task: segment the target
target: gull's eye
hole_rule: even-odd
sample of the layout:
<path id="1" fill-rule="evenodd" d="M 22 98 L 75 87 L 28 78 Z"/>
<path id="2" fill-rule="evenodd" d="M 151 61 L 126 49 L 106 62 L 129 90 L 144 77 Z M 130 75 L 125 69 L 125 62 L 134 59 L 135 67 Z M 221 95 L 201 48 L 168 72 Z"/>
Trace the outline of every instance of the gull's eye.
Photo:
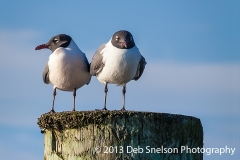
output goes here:
<path id="1" fill-rule="evenodd" d="M 120 40 L 119 39 L 118 35 L 117 37 L 116 35 L 116 41 Z"/>
<path id="2" fill-rule="evenodd" d="M 133 39 L 133 37 L 130 37 L 130 41 L 134 40 Z"/>
<path id="3" fill-rule="evenodd" d="M 58 39 L 53 39 L 54 44 L 55 43 L 58 43 Z"/>

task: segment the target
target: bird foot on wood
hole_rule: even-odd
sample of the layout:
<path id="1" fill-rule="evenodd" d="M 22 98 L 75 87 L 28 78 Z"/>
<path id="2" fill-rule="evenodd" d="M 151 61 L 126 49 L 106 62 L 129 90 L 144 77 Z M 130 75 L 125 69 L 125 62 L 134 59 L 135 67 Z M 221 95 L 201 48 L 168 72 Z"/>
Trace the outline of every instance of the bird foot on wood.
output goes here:
<path id="1" fill-rule="evenodd" d="M 104 109 L 96 109 L 94 110 L 101 111 L 99 110 L 105 111 L 109 110 L 106 108 L 102 108 Z"/>
<path id="2" fill-rule="evenodd" d="M 127 110 L 123 107 L 120 111 L 124 111 L 123 112 Z"/>
<path id="3" fill-rule="evenodd" d="M 51 114 L 56 112 L 52 109 L 52 111 L 51 109 L 49 113 L 51 113 Z"/>
<path id="4" fill-rule="evenodd" d="M 105 108 L 101 109 L 106 111 L 108 109 L 104 107 Z"/>

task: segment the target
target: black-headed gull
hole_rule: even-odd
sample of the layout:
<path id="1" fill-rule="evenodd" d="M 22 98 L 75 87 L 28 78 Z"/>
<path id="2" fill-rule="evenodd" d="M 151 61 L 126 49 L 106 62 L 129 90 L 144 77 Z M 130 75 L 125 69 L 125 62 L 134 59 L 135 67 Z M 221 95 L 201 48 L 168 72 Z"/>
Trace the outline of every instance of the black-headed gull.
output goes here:
<path id="1" fill-rule="evenodd" d="M 146 63 L 145 58 L 140 54 L 139 50 L 136 46 L 132 35 L 129 31 L 121 30 L 115 33 L 114 33 L 112 37 L 109 42 L 102 45 L 98 48 L 93 57 L 90 66 L 90 74 L 96 76 L 100 82 L 105 85 L 104 90 L 105 94 L 104 99 L 104 106 L 103 110 L 106 110 L 106 98 L 108 90 L 107 86 L 108 83 L 115 84 L 123 86 L 122 93 L 123 97 L 122 102 L 122 109 L 120 110 L 125 110 L 125 101 L 126 85 L 129 81 L 134 80 L 138 80 L 141 76 L 144 70 Z"/>
<path id="2" fill-rule="evenodd" d="M 65 34 L 60 34 L 53 37 L 45 44 L 40 45 L 35 48 L 35 50 L 45 49 L 50 49 L 52 52 L 46 65 L 43 72 L 43 81 L 47 84 L 51 83 L 53 86 L 54 92 L 53 90 L 53 95 L 52 108 L 50 112 L 54 112 L 54 104 L 56 93 L 56 89 L 67 91 L 73 91 L 73 106 L 72 111 L 75 111 L 75 104 L 76 90 L 86 84 L 90 84 L 91 76 L 89 72 L 90 66 L 85 54 L 81 51 L 71 37 Z"/>

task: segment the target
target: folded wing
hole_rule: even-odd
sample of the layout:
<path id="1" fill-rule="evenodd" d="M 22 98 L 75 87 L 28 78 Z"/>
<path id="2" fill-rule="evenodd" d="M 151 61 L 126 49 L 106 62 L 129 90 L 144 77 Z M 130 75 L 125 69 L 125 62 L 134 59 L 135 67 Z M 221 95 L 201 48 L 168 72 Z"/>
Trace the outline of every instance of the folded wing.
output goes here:
<path id="1" fill-rule="evenodd" d="M 100 46 L 95 53 L 92 59 L 92 62 L 90 64 L 90 74 L 94 76 L 96 76 L 97 72 L 98 73 L 103 69 L 104 65 L 103 60 L 102 62 L 103 58 L 101 54 L 100 54 L 103 49 L 105 48 L 106 44 L 104 44 Z"/>
<path id="2" fill-rule="evenodd" d="M 137 71 L 135 77 L 132 79 L 137 80 L 141 77 L 141 76 L 145 68 L 146 63 L 147 64 L 144 57 L 142 55 L 140 61 L 141 62 L 139 62 Z"/>

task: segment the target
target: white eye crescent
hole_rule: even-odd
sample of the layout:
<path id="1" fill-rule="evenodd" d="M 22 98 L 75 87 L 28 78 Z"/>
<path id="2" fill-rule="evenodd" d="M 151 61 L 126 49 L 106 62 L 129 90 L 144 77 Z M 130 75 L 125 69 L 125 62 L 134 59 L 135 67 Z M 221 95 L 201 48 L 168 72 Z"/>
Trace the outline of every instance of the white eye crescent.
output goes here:
<path id="1" fill-rule="evenodd" d="M 53 42 L 56 43 L 58 42 L 58 39 L 54 39 Z"/>

